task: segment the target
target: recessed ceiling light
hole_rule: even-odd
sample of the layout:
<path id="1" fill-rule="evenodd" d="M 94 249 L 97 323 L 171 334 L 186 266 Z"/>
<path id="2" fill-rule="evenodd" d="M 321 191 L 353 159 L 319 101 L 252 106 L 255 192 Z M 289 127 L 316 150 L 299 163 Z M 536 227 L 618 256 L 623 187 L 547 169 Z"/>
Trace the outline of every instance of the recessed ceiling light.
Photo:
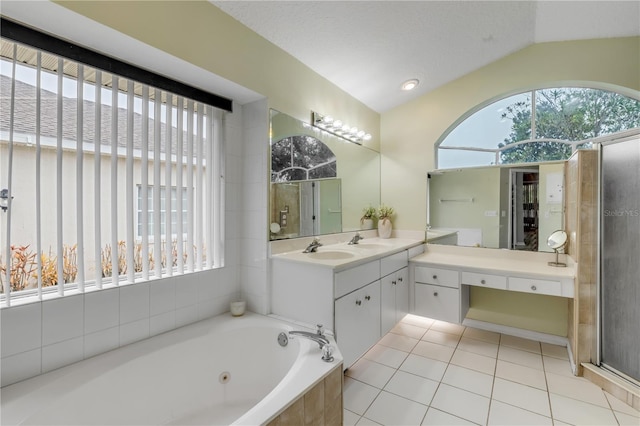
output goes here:
<path id="1" fill-rule="evenodd" d="M 408 91 L 412 90 L 419 85 L 419 80 L 417 79 L 411 79 L 409 80 L 408 80 L 402 84 L 401 89 L 404 91 Z"/>

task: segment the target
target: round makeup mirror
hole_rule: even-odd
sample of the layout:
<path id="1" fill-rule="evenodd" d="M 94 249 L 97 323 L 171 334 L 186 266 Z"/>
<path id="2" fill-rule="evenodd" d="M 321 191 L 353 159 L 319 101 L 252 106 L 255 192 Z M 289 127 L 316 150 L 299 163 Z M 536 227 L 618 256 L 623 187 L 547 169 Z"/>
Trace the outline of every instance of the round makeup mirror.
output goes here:
<path id="1" fill-rule="evenodd" d="M 548 246 L 554 250 L 556 254 L 556 258 L 555 262 L 548 262 L 549 266 L 562 267 L 567 267 L 566 263 L 561 263 L 557 260 L 559 255 L 558 251 L 566 245 L 568 237 L 566 232 L 563 230 L 557 230 L 552 233 L 549 237 L 547 241 Z"/>

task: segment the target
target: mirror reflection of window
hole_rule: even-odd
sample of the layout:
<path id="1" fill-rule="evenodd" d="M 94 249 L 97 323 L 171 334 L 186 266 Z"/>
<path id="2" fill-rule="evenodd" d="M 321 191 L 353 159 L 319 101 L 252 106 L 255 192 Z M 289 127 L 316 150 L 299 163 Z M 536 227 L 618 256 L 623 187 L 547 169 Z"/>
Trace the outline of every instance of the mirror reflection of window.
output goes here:
<path id="1" fill-rule="evenodd" d="M 336 156 L 329 147 L 320 140 L 311 136 L 305 135 L 297 135 L 295 136 L 287 137 L 275 142 L 272 146 L 271 159 L 272 157 L 271 178 L 271 182 L 282 182 L 299 181 L 313 179 L 333 178 L 337 177 L 337 167 Z"/>

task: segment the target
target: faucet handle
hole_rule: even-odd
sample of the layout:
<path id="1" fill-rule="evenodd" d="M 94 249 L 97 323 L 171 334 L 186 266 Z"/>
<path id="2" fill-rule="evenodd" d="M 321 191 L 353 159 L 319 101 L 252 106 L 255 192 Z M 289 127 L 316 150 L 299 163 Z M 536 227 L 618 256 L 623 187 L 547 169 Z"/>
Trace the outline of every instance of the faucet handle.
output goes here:
<path id="1" fill-rule="evenodd" d="M 324 335 L 324 329 L 323 324 L 317 324 L 316 327 L 317 325 L 316 333 L 319 335 Z"/>
<path id="2" fill-rule="evenodd" d="M 327 344 L 322 347 L 322 357 L 321 359 L 326 362 L 332 362 L 334 361 L 333 352 L 334 349 L 332 345 Z"/>

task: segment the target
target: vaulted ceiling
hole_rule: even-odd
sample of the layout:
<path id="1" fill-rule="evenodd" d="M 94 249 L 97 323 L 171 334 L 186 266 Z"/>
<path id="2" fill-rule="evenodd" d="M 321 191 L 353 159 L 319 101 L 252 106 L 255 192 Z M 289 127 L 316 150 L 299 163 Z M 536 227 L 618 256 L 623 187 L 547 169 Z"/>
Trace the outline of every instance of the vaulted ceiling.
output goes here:
<path id="1" fill-rule="evenodd" d="M 384 112 L 505 56 L 533 44 L 542 42 L 630 36 L 640 36 L 640 1 L 344 1 L 244 1 L 212 1 L 216 6 L 302 62 L 374 110 Z M 403 81 L 418 78 L 420 85 L 411 92 L 400 91 Z"/>

